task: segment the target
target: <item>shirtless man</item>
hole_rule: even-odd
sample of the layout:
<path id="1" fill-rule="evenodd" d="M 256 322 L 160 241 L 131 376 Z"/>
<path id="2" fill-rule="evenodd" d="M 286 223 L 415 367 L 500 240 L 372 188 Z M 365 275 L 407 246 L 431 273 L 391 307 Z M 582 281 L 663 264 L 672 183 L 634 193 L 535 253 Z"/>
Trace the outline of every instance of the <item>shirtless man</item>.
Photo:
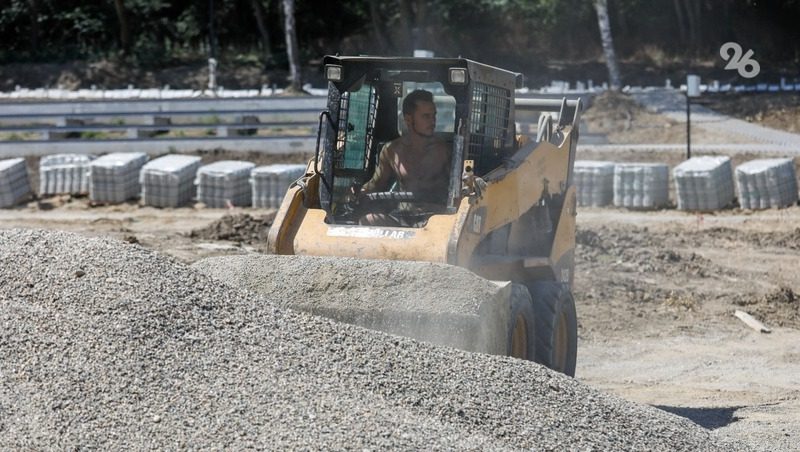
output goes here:
<path id="1" fill-rule="evenodd" d="M 374 213 L 366 215 L 360 222 L 366 225 L 399 226 L 409 226 L 422 218 L 414 218 L 415 215 L 422 217 L 426 212 L 431 213 L 441 209 L 446 201 L 449 183 L 448 174 L 450 162 L 450 151 L 445 142 L 435 137 L 436 109 L 431 91 L 415 90 L 405 97 L 402 110 L 407 132 L 383 147 L 374 175 L 361 189 L 361 193 L 367 193 L 389 191 L 392 180 L 397 180 L 399 191 L 412 192 L 418 201 L 412 204 L 402 203 L 399 208 L 410 213 L 411 221 L 400 219 L 387 214 Z"/>

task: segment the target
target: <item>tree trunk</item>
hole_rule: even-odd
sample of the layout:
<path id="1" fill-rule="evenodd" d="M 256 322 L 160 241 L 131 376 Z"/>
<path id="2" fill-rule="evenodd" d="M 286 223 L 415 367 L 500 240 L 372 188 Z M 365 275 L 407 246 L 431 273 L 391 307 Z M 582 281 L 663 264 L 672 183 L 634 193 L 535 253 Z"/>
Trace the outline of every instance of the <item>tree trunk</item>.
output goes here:
<path id="1" fill-rule="evenodd" d="M 386 34 L 384 32 L 384 27 L 386 26 L 380 16 L 378 8 L 378 1 L 370 1 L 369 3 L 371 23 L 373 28 L 373 32 L 379 47 L 381 54 L 386 54 L 390 47 Z"/>
<path id="2" fill-rule="evenodd" d="M 703 13 L 702 8 L 702 4 L 699 0 L 695 0 L 690 3 L 694 9 L 693 16 L 694 14 L 695 30 L 695 37 L 696 47 L 702 51 L 705 46 L 705 36 L 706 34 L 704 30 L 705 27 L 701 24 Z"/>
<path id="3" fill-rule="evenodd" d="M 680 41 L 682 44 L 686 44 L 687 38 L 687 34 L 686 25 L 682 9 L 681 10 L 680 0 L 673 0 L 677 21 Z"/>
<path id="4" fill-rule="evenodd" d="M 271 63 L 273 58 L 271 48 L 271 42 L 265 21 L 263 7 L 260 0 L 250 0 L 259 33 L 261 37 L 263 60 L 264 65 L 267 65 Z"/>
<path id="5" fill-rule="evenodd" d="M 215 26 L 215 21 L 214 0 L 209 0 L 208 5 L 209 17 L 209 21 L 208 25 L 209 29 L 209 43 L 210 59 L 216 59 L 217 53 L 217 42 Z"/>
<path id="6" fill-rule="evenodd" d="M 30 41 L 31 52 L 35 53 L 38 51 L 40 35 L 39 18 L 39 0 L 30 0 L 30 20 L 31 24 Z"/>
<path id="7" fill-rule="evenodd" d="M 115 8 L 120 28 L 119 29 L 120 46 L 123 54 L 127 55 L 129 53 L 131 45 L 131 39 L 130 30 L 125 9 L 124 7 L 123 0 L 114 0 Z"/>
<path id="8" fill-rule="evenodd" d="M 621 88 L 621 79 L 616 56 L 614 49 L 612 36 L 607 6 L 607 0 L 594 0 L 594 4 L 597 14 L 601 40 L 609 73 L 609 83 L 612 90 L 617 91 Z"/>
<path id="9" fill-rule="evenodd" d="M 692 0 L 683 0 L 684 8 L 686 12 L 688 26 L 689 36 L 689 43 L 688 47 L 695 50 L 696 42 L 696 22 L 693 8 L 692 4 Z"/>
<path id="10" fill-rule="evenodd" d="M 415 49 L 429 49 L 428 28 L 429 21 L 428 20 L 428 0 L 415 0 L 415 22 L 413 44 Z"/>
<path id="11" fill-rule="evenodd" d="M 411 53 L 415 45 L 412 31 L 412 14 L 409 0 L 398 0 L 398 4 L 400 13 L 400 19 L 402 31 L 404 32 L 405 42 L 406 48 L 404 49 L 406 52 Z"/>
<path id="12" fill-rule="evenodd" d="M 295 27 L 294 6 L 294 0 L 282 0 L 284 16 L 286 46 L 290 69 L 290 81 L 289 92 L 298 92 L 302 91 L 301 71 L 298 50 L 298 46 Z"/>

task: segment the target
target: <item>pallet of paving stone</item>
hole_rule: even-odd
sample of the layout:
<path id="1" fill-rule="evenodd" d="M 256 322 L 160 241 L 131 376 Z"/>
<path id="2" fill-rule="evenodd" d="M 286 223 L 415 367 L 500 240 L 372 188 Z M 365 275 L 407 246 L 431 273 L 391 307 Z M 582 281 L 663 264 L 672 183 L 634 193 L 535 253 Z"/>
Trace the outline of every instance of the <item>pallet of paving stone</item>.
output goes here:
<path id="1" fill-rule="evenodd" d="M 16 205 L 31 194 L 31 189 L 29 181 L 25 159 L 21 158 L 14 158 L 12 159 L 0 160 L 0 208 L 12 207 Z"/>
<path id="2" fill-rule="evenodd" d="M 63 194 L 80 195 L 89 193 L 89 179 L 88 175 L 89 165 L 92 160 L 92 156 L 83 154 L 57 154 L 42 157 L 39 166 L 39 196 Z"/>
<path id="3" fill-rule="evenodd" d="M 745 209 L 755 209 L 780 208 L 794 205 L 798 200 L 798 184 L 793 158 L 781 158 L 779 159 L 761 159 L 750 161 L 738 166 L 735 171 L 740 205 Z"/>
<path id="4" fill-rule="evenodd" d="M 600 207 L 610 205 L 613 201 L 614 174 L 615 162 L 577 160 L 574 166 L 574 175 L 576 187 L 577 200 L 578 206 L 587 206 Z"/>
<path id="5" fill-rule="evenodd" d="M 254 168 L 251 174 L 252 196 L 252 206 L 258 208 L 279 208 L 290 185 L 304 174 L 306 170 L 306 165 L 302 164 L 274 164 Z"/>
<path id="6" fill-rule="evenodd" d="M 614 166 L 614 206 L 632 209 L 655 209 L 666 206 L 668 202 L 669 167 L 665 164 L 649 163 L 621 163 Z"/>
<path id="7" fill-rule="evenodd" d="M 201 163 L 201 158 L 197 156 L 181 155 L 167 155 L 145 163 L 140 173 L 140 181 L 142 188 L 142 201 L 144 205 L 159 207 L 179 207 L 188 204 L 194 197 L 196 192 L 195 177 Z"/>
<path id="8" fill-rule="evenodd" d="M 139 180 L 141 169 L 148 159 L 146 153 L 134 152 L 110 153 L 94 160 L 89 165 L 89 192 L 91 201 L 100 204 L 111 204 L 120 203 L 140 197 L 141 187 Z"/>
<path id="9" fill-rule="evenodd" d="M 677 206 L 679 210 L 694 211 L 712 211 L 724 208 L 732 203 L 734 199 L 734 188 L 732 167 L 730 158 L 725 156 L 704 156 L 692 158 L 683 162 L 673 169 L 673 179 L 676 190 Z"/>
<path id="10" fill-rule="evenodd" d="M 252 190 L 250 180 L 252 170 L 256 166 L 252 162 L 228 160 L 224 160 L 202 166 L 198 169 L 195 181 L 197 188 L 197 200 L 208 207 L 214 208 L 237 207 L 250 206 L 252 202 Z"/>

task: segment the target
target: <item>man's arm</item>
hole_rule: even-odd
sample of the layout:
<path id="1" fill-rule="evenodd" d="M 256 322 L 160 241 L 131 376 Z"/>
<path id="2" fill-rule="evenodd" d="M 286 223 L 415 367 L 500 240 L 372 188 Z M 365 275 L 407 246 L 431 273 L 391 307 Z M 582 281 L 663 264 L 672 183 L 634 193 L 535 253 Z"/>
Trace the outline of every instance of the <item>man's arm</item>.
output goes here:
<path id="1" fill-rule="evenodd" d="M 379 160 L 372 178 L 366 183 L 362 187 L 361 191 L 365 193 L 387 191 L 393 174 L 393 172 L 391 165 L 391 143 L 385 145 L 380 153 Z"/>

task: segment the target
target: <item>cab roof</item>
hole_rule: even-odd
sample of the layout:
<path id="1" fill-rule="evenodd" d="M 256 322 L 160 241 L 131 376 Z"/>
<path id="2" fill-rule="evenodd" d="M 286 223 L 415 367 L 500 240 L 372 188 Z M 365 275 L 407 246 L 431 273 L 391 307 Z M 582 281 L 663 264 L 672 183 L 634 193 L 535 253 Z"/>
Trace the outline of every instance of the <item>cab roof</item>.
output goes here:
<path id="1" fill-rule="evenodd" d="M 364 72 L 371 70 L 382 70 L 402 72 L 419 72 L 430 71 L 437 74 L 444 70 L 451 68 L 466 68 L 471 81 L 476 81 L 509 89 L 521 88 L 523 84 L 523 74 L 510 71 L 464 58 L 416 57 L 347 56 L 336 56 L 328 55 L 323 58 L 323 65 L 340 65 L 343 69 L 352 68 Z M 441 78 L 436 76 L 432 81 Z"/>

